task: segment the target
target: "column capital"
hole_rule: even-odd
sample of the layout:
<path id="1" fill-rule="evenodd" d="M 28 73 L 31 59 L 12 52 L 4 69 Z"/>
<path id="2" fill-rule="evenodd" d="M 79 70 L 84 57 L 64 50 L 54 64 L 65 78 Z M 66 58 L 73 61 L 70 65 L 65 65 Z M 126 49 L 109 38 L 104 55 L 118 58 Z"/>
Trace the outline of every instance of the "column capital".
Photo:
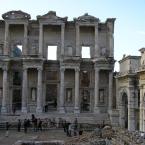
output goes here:
<path id="1" fill-rule="evenodd" d="M 75 72 L 79 72 L 80 70 L 80 68 L 75 68 Z"/>
<path id="2" fill-rule="evenodd" d="M 8 67 L 7 66 L 3 66 L 2 69 L 4 71 L 8 71 Z"/>
<path id="3" fill-rule="evenodd" d="M 100 70 L 100 68 L 95 67 L 94 70 L 95 68 L 95 72 L 99 72 Z"/>
<path id="4" fill-rule="evenodd" d="M 65 70 L 64 66 L 63 68 L 62 66 L 60 69 L 61 72 L 64 72 Z"/>
<path id="5" fill-rule="evenodd" d="M 38 72 L 39 71 L 42 71 L 44 69 L 41 67 L 37 67 Z"/>
<path id="6" fill-rule="evenodd" d="M 61 25 L 61 29 L 64 29 L 65 27 L 65 23 L 62 23 Z"/>

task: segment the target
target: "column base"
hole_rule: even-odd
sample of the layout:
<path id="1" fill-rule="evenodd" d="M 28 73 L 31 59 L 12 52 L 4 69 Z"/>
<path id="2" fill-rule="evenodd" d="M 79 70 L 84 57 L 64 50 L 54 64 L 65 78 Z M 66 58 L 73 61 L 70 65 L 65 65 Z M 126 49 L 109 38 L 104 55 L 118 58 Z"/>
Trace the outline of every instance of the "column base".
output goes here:
<path id="1" fill-rule="evenodd" d="M 41 107 L 37 107 L 36 109 L 36 113 L 42 113 L 42 108 Z"/>
<path id="2" fill-rule="evenodd" d="M 95 107 L 94 109 L 94 113 L 97 114 L 101 113 L 100 112 L 100 108 L 99 107 Z"/>
<path id="3" fill-rule="evenodd" d="M 7 108 L 6 107 L 2 107 L 1 110 L 2 115 L 3 114 L 7 114 Z"/>
<path id="4" fill-rule="evenodd" d="M 75 107 L 74 109 L 74 113 L 77 114 L 81 113 L 80 112 L 80 111 L 79 107 Z"/>
<path id="5" fill-rule="evenodd" d="M 27 108 L 26 107 L 22 107 L 21 113 L 22 112 L 23 113 L 27 113 Z"/>
<path id="6" fill-rule="evenodd" d="M 65 113 L 64 107 L 60 107 L 59 109 L 59 113 L 63 113 L 61 114 Z"/>

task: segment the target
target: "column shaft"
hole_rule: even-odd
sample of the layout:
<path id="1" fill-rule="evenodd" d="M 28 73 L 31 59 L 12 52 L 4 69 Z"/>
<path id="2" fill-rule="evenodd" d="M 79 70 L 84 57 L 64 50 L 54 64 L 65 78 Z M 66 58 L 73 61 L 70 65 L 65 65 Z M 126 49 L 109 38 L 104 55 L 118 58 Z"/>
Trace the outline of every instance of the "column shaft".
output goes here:
<path id="1" fill-rule="evenodd" d="M 27 53 L 27 36 L 28 30 L 27 26 L 28 28 L 27 24 L 24 24 L 24 48 L 22 50 L 23 55 L 26 55 Z"/>
<path id="2" fill-rule="evenodd" d="M 112 93 L 113 89 L 112 90 L 113 86 L 113 72 L 111 70 L 109 73 L 109 96 L 108 100 L 109 98 L 108 103 L 109 101 L 108 105 L 108 109 L 109 111 L 112 110 L 113 96 L 113 91 Z"/>
<path id="3" fill-rule="evenodd" d="M 59 104 L 60 104 L 59 108 L 60 106 L 59 111 L 61 113 L 65 113 L 64 106 L 64 70 L 65 72 L 64 68 L 61 68 L 60 71 L 60 97 Z"/>
<path id="4" fill-rule="evenodd" d="M 42 69 L 40 68 L 38 68 L 38 76 L 37 89 L 37 106 L 36 111 L 37 113 L 41 113 L 43 109 L 42 104 Z"/>
<path id="5" fill-rule="evenodd" d="M 97 57 L 99 57 L 100 53 L 99 51 L 98 38 L 98 22 L 95 26 L 95 52 L 94 56 Z"/>
<path id="6" fill-rule="evenodd" d="M 95 96 L 94 101 L 95 102 L 94 105 L 94 113 L 99 113 L 100 111 L 98 106 L 99 104 L 99 69 L 97 68 L 95 68 L 95 88 L 94 92 Z"/>
<path id="7" fill-rule="evenodd" d="M 76 56 L 80 56 L 80 28 L 79 24 L 76 24 Z"/>
<path id="8" fill-rule="evenodd" d="M 42 56 L 43 48 L 43 24 L 39 24 L 39 55 Z"/>
<path id="9" fill-rule="evenodd" d="M 144 111 L 143 110 L 143 95 L 144 97 L 143 92 L 143 88 L 141 85 L 140 90 L 140 104 L 139 109 L 140 107 L 139 114 L 140 112 L 139 117 L 139 121 L 140 119 L 139 124 L 139 129 L 140 131 L 144 131 L 143 128 L 144 119 L 143 116 Z"/>
<path id="10" fill-rule="evenodd" d="M 2 105 L 1 111 L 3 114 L 7 113 L 8 109 L 7 111 L 8 107 L 7 109 L 8 106 L 7 105 L 7 101 L 8 93 L 7 95 L 8 89 L 7 91 L 8 87 L 8 82 L 7 78 L 8 80 L 7 73 L 7 69 L 4 69 L 3 72 L 3 92 Z"/>
<path id="11" fill-rule="evenodd" d="M 62 24 L 61 27 L 61 54 L 63 57 L 64 53 L 64 36 L 65 28 L 65 24 Z"/>
<path id="12" fill-rule="evenodd" d="M 131 90 L 129 87 L 128 94 L 128 130 L 131 131 L 135 131 L 135 113 L 134 106 L 135 108 L 134 104 L 134 100 L 135 102 L 133 94 L 135 92 L 131 92 Z"/>
<path id="13" fill-rule="evenodd" d="M 28 85 L 27 78 L 28 80 L 27 75 L 27 70 L 25 67 L 23 70 L 23 76 L 22 89 L 22 111 L 21 109 L 22 113 L 27 113 L 27 104 L 28 90 Z"/>
<path id="14" fill-rule="evenodd" d="M 9 25 L 6 21 L 5 24 L 5 35 L 4 48 L 4 55 L 8 55 L 9 51 L 9 41 L 8 43 L 9 39 Z"/>
<path id="15" fill-rule="evenodd" d="M 80 113 L 79 102 L 79 69 L 75 69 L 75 102 L 74 113 Z"/>

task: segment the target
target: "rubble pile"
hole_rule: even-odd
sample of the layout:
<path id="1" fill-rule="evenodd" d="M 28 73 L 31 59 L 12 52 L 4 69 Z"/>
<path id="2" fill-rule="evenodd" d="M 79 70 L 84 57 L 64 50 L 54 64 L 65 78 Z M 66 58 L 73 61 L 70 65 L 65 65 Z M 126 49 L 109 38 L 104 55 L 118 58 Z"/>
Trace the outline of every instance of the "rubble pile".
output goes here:
<path id="1" fill-rule="evenodd" d="M 137 131 L 133 132 L 128 131 L 128 130 L 117 128 L 112 129 L 110 126 L 105 126 L 104 128 L 100 129 L 101 128 L 96 128 L 94 131 L 90 132 L 86 132 L 82 135 L 80 136 L 76 136 L 72 137 L 65 142 L 65 145 L 145 145 L 145 141 L 144 136 L 141 135 L 140 132 Z"/>
<path id="2" fill-rule="evenodd" d="M 65 142 L 65 145 L 109 145 L 110 141 L 111 143 L 111 138 L 113 135 L 114 131 L 111 127 L 107 126 L 102 129 L 98 128 L 96 128 L 93 132 L 87 133 L 89 132 L 85 132 L 83 135 L 79 136 L 75 136 Z"/>
<path id="3" fill-rule="evenodd" d="M 145 145 L 145 143 L 144 134 L 143 137 L 139 131 L 134 131 L 132 132 L 127 130 L 121 129 L 117 129 L 114 134 L 114 135 L 111 140 L 112 140 L 112 145 L 117 145 L 115 144 L 120 145 L 124 144 L 129 145 Z"/>

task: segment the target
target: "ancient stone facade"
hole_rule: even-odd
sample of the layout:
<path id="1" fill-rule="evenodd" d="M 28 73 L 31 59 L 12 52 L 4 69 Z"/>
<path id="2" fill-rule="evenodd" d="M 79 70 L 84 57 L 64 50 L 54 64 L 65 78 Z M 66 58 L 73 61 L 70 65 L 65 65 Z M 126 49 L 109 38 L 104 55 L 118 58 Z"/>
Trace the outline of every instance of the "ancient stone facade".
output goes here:
<path id="1" fill-rule="evenodd" d="M 93 116 L 95 120 L 99 118 L 104 122 L 104 116 L 108 117 L 113 125 L 120 126 L 131 131 L 136 130 L 145 131 L 145 111 L 144 107 L 145 97 L 145 48 L 140 49 L 141 56 L 123 56 L 122 60 L 119 61 L 120 65 L 120 72 L 113 72 L 115 60 L 114 59 L 114 26 L 115 18 L 109 18 L 103 23 L 97 18 L 93 16 L 85 14 L 68 22 L 67 17 L 62 18 L 57 16 L 55 12 L 51 11 L 46 14 L 41 16 L 37 16 L 37 20 L 32 20 L 30 15 L 21 11 L 11 11 L 2 15 L 3 20 L 0 20 L 0 102 L 1 117 L 4 114 L 26 114 L 33 113 L 47 115 L 48 113 L 57 114 L 66 114 L 72 116 L 72 114 L 83 115 L 89 118 Z M 55 50 L 55 60 L 49 58 L 49 54 Z M 88 55 L 84 55 L 87 51 Z"/>

